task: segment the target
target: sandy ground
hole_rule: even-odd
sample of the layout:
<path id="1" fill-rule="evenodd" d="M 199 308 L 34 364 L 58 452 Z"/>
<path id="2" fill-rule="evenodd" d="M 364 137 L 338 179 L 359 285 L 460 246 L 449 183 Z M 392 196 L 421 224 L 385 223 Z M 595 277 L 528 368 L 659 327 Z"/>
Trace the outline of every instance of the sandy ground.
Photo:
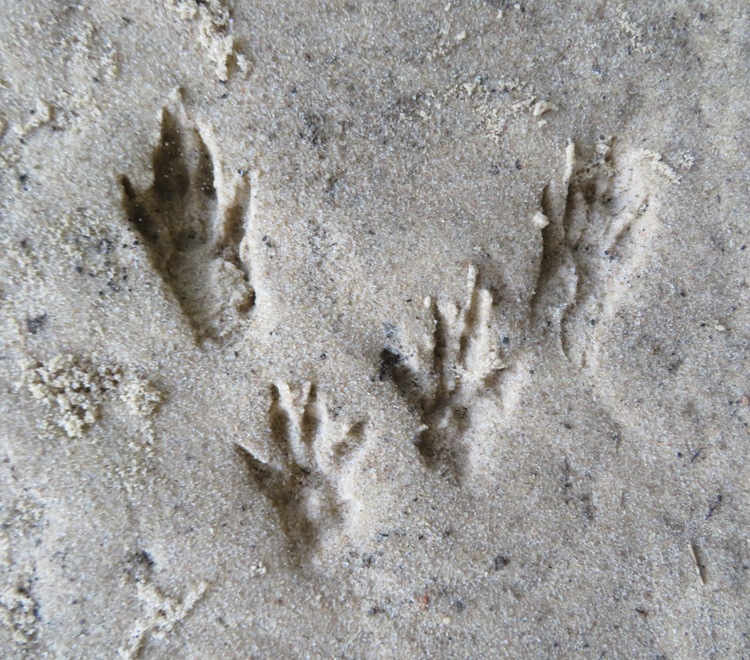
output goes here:
<path id="1" fill-rule="evenodd" d="M 750 9 L 744 2 L 292 0 L 4 0 L 0 1 L 0 645 L 3 657 L 378 658 L 750 658 L 750 346 L 749 269 Z"/>

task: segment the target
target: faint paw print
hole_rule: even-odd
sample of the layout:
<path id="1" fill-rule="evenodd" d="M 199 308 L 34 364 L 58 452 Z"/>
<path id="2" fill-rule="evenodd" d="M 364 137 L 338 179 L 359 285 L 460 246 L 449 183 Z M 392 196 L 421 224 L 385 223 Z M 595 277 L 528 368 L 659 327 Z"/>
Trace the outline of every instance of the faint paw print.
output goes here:
<path id="1" fill-rule="evenodd" d="M 543 193 L 541 218 L 543 250 L 532 310 L 538 328 L 558 334 L 562 351 L 577 367 L 586 368 L 596 350 L 595 335 L 602 320 L 611 314 L 614 301 L 628 286 L 628 264 L 637 266 L 651 239 L 657 195 L 667 183 L 679 180 L 676 173 L 663 162 L 658 154 L 642 150 L 623 151 L 615 148 L 609 138 L 598 143 L 593 159 L 584 165 L 577 162 L 574 143 L 568 145 L 566 171 L 561 189 L 548 185 Z"/>

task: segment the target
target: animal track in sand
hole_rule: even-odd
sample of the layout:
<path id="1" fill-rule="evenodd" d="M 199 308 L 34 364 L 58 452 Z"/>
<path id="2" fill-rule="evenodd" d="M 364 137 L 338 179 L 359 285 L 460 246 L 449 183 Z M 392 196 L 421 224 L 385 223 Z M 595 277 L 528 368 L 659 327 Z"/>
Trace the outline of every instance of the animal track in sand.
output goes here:
<path id="1" fill-rule="evenodd" d="M 461 483 L 470 470 L 472 452 L 471 439 L 477 405 L 483 399 L 503 396 L 504 415 L 518 397 L 521 380 L 534 371 L 522 366 L 531 358 L 531 352 L 546 338 L 558 342 L 563 354 L 575 369 L 595 368 L 600 342 L 596 331 L 612 316 L 619 300 L 629 287 L 629 277 L 639 266 L 653 237 L 655 196 L 668 183 L 679 178 L 654 152 L 614 148 L 611 139 L 598 143 L 594 159 L 585 164 L 578 163 L 573 143 L 568 145 L 562 189 L 553 183 L 546 186 L 542 196 L 542 210 L 535 215 L 534 223 L 542 232 L 542 247 L 534 291 L 509 304 L 521 304 L 521 308 L 501 310 L 489 291 L 480 286 L 477 267 L 469 267 L 467 300 L 462 304 L 431 302 L 434 329 L 425 356 L 408 357 L 390 346 L 381 351 L 380 375 L 391 379 L 408 404 L 418 412 L 422 426 L 416 446 L 429 468 L 443 472 Z M 502 347 L 498 327 L 503 311 L 511 311 L 509 317 L 518 319 L 520 329 L 510 351 Z"/>
<path id="2" fill-rule="evenodd" d="M 160 140 L 153 154 L 153 184 L 147 189 L 139 192 L 126 175 L 119 177 L 124 193 L 124 205 L 128 220 L 146 244 L 153 265 L 174 294 L 198 341 L 211 340 L 225 342 L 234 338 L 240 332 L 254 305 L 254 291 L 251 281 L 251 269 L 245 237 L 250 216 L 251 193 L 249 181 L 242 175 L 229 182 L 224 182 L 210 130 L 189 120 L 182 106 L 175 113 L 165 107 L 162 111 Z"/>
<path id="3" fill-rule="evenodd" d="M 611 315 L 616 301 L 628 288 L 628 275 L 641 261 L 653 238 L 655 198 L 664 186 L 678 179 L 677 174 L 663 162 L 658 154 L 643 150 L 624 150 L 608 139 L 598 143 L 594 158 L 584 165 L 577 161 L 574 143 L 569 143 L 566 155 L 566 167 L 561 190 L 552 184 L 545 187 L 542 196 L 542 214 L 538 214 L 538 223 L 542 228 L 543 247 L 530 316 L 537 332 L 542 334 L 550 330 L 558 335 L 562 352 L 578 369 L 593 366 L 598 348 L 596 336 L 602 321 Z"/>
<path id="4" fill-rule="evenodd" d="M 504 368 L 494 344 L 492 331 L 493 301 L 491 293 L 479 285 L 477 269 L 472 265 L 468 270 L 467 287 L 467 299 L 460 305 L 443 301 L 430 301 L 434 331 L 427 346 L 426 355 L 410 359 L 390 348 L 385 348 L 381 354 L 381 376 L 390 376 L 407 402 L 418 410 L 422 425 L 419 440 L 415 445 L 430 469 L 444 468 L 460 482 L 466 469 L 467 448 L 464 439 L 471 424 L 471 416 L 478 398 L 492 394 L 500 371 Z"/>
<path id="5" fill-rule="evenodd" d="M 324 398 L 314 383 L 306 383 L 299 387 L 290 387 L 282 382 L 271 386 L 271 401 L 269 409 L 269 421 L 271 441 L 270 456 L 267 462 L 259 459 L 253 452 L 236 443 L 236 449 L 244 461 L 256 486 L 277 510 L 282 527 L 296 549 L 315 548 L 329 536 L 340 529 L 347 515 L 347 499 L 342 479 L 355 453 L 363 445 L 366 422 L 361 421 L 344 429 L 330 419 Z"/>

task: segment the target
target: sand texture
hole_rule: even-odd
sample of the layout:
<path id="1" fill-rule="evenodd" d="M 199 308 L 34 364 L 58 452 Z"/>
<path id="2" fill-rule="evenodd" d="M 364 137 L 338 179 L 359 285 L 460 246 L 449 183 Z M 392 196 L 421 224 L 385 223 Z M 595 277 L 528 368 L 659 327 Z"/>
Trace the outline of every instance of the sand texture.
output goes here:
<path id="1" fill-rule="evenodd" d="M 750 658 L 750 27 L 750 5 L 744 2 L 425 0 L 0 0 L 0 656 L 7 658 Z"/>

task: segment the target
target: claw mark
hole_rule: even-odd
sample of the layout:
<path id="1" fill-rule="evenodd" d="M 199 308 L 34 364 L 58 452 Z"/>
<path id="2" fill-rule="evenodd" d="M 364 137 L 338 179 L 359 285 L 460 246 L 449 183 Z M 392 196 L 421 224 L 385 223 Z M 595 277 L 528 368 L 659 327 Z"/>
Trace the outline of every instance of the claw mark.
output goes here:
<path id="1" fill-rule="evenodd" d="M 267 462 L 260 460 L 250 451 L 239 445 L 235 445 L 237 452 L 245 462 L 258 488 L 271 502 L 277 510 L 287 536 L 295 546 L 316 546 L 344 523 L 347 511 L 347 498 L 344 493 L 342 478 L 356 450 L 363 445 L 366 422 L 360 421 L 341 433 L 329 417 L 324 400 L 314 384 L 308 383 L 294 390 L 284 383 L 271 385 L 271 403 L 269 409 L 269 423 L 273 445 L 271 449 L 272 458 Z"/>
<path id="2" fill-rule="evenodd" d="M 689 545 L 690 554 L 697 574 L 702 584 L 705 585 L 707 577 L 706 572 L 706 568 L 702 550 L 700 548 L 695 542 L 691 542 Z"/>
<path id="3" fill-rule="evenodd" d="M 478 398 L 492 392 L 499 373 L 504 368 L 491 341 L 491 331 L 493 299 L 489 291 L 479 286 L 477 269 L 472 265 L 468 272 L 468 293 L 466 303 L 461 308 L 451 303 L 432 303 L 434 332 L 429 350 L 429 367 L 423 371 L 417 363 L 386 347 L 381 354 L 381 377 L 389 375 L 407 401 L 420 411 L 422 430 L 416 446 L 428 466 L 433 469 L 444 467 L 459 481 L 464 477 L 467 449 L 464 438 L 471 427 L 471 415 Z"/>
<path id="4" fill-rule="evenodd" d="M 154 266 L 172 290 L 199 341 L 230 339 L 238 333 L 254 304 L 254 290 L 250 283 L 251 273 L 244 243 L 246 219 L 250 217 L 250 185 L 243 177 L 236 177 L 231 185 L 224 183 L 209 130 L 188 121 L 183 108 L 176 114 L 164 107 L 162 111 L 160 142 L 153 154 L 153 185 L 147 190 L 139 193 L 126 175 L 121 176 L 124 204 L 129 222 L 144 240 Z"/>
<path id="5" fill-rule="evenodd" d="M 547 223 L 542 230 L 542 253 L 532 305 L 532 322 L 540 333 L 550 329 L 558 334 L 562 352 L 578 367 L 585 368 L 592 358 L 587 352 L 593 347 L 597 324 L 608 315 L 614 299 L 627 285 L 625 262 L 634 263 L 648 240 L 653 217 L 653 197 L 667 181 L 676 181 L 676 174 L 652 152 L 643 151 L 619 152 L 608 139 L 598 144 L 594 159 L 586 165 L 577 164 L 574 143 L 569 143 L 566 154 L 566 167 L 561 191 L 550 184 L 543 189 L 541 205 Z"/>

